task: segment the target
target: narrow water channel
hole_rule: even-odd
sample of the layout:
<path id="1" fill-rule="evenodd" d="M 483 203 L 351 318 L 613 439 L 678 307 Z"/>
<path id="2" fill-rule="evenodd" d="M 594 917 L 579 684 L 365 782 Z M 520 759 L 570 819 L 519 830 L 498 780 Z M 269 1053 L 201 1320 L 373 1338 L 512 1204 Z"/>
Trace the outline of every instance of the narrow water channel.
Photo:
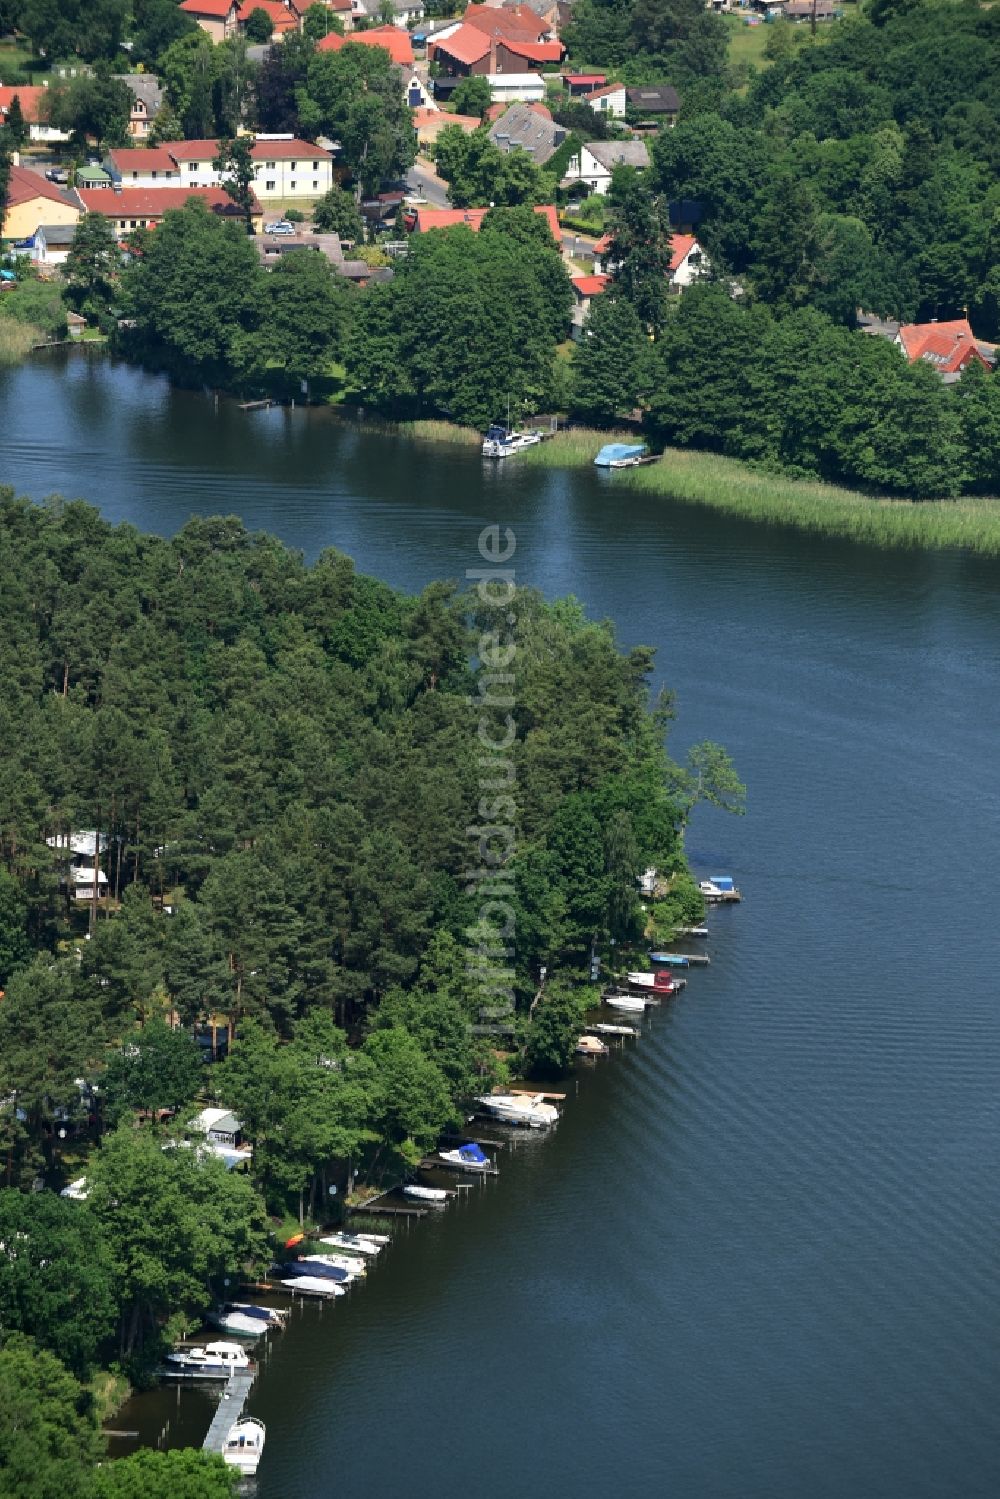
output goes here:
<path id="1" fill-rule="evenodd" d="M 594 473 L 483 467 L 478 455 L 360 434 L 320 411 L 245 412 L 76 351 L 0 373 L 0 480 L 38 498 L 55 491 L 92 500 L 112 519 L 169 534 L 191 514 L 235 513 L 313 556 L 328 544 L 352 554 L 359 568 L 407 589 L 473 567 L 479 526 L 495 520 L 516 530 L 518 578 L 615 620 L 622 645 L 655 644 L 659 673 L 679 694 L 676 748 L 708 736 L 727 744 L 751 790 L 746 819 L 699 812 L 689 845 L 695 864 L 736 874 L 746 901 L 711 918 L 711 966 L 652 1016 L 639 1041 L 582 1074 L 553 1137 L 524 1143 L 482 1192 L 403 1234 L 363 1288 L 333 1308 L 304 1307 L 273 1346 L 247 1408 L 269 1427 L 257 1495 L 465 1496 L 675 1496 L 686 1499 L 991 1499 L 1000 1491 L 1000 1404 L 998 1004 L 995 875 L 1000 863 L 1000 568 L 958 556 L 877 552 L 746 525 L 654 497 L 635 496 Z M 165 1392 L 120 1419 L 197 1443 L 210 1417 L 203 1396 Z"/>

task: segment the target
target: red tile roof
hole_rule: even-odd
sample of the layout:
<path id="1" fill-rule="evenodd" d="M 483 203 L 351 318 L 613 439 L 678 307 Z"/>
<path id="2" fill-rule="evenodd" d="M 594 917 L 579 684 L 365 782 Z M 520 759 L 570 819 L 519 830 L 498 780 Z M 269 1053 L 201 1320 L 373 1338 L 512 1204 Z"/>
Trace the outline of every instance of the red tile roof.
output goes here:
<path id="1" fill-rule="evenodd" d="M 41 174 L 19 166 L 11 165 L 7 195 L 7 201 L 9 208 L 29 202 L 38 197 L 63 203 L 67 203 L 67 198 L 63 190 L 45 180 Z"/>
<path id="2" fill-rule="evenodd" d="M 162 188 L 126 188 L 119 192 L 102 189 L 76 189 L 76 195 L 86 211 L 116 218 L 159 219 L 169 210 L 182 208 L 191 197 L 200 198 L 210 209 L 233 208 L 233 202 L 226 191 L 219 187 L 166 187 Z"/>
<path id="3" fill-rule="evenodd" d="M 409 34 L 401 28 L 393 25 L 387 25 L 360 32 L 353 32 L 345 37 L 332 32 L 317 44 L 317 51 L 338 51 L 347 44 L 358 44 L 381 47 L 389 52 L 392 62 L 401 66 L 413 66 L 414 56 Z"/>
<path id="4" fill-rule="evenodd" d="M 108 154 L 108 159 L 116 170 L 123 176 L 135 172 L 146 174 L 154 171 L 178 173 L 177 163 L 167 147 L 163 145 L 153 148 L 114 148 Z"/>
<path id="5" fill-rule="evenodd" d="M 565 52 L 565 48 L 562 42 L 529 42 L 517 41 L 499 37 L 498 42 L 514 55 L 535 63 L 560 62 Z"/>
<path id="6" fill-rule="evenodd" d="M 576 74 L 562 74 L 565 84 L 579 86 L 589 82 L 596 87 L 602 84 L 606 81 L 606 74 L 599 74 L 580 73 Z"/>
<path id="7" fill-rule="evenodd" d="M 989 364 L 980 351 L 968 318 L 948 321 L 899 326 L 899 340 L 909 361 L 925 360 L 942 374 L 958 373 L 973 356 L 985 366 Z"/>
<path id="8" fill-rule="evenodd" d="M 328 160 L 333 158 L 331 152 L 314 144 L 298 139 L 291 140 L 256 140 L 251 148 L 250 156 L 254 161 L 267 160 Z"/>
<path id="9" fill-rule="evenodd" d="M 479 61 L 491 51 L 491 38 L 482 30 L 472 25 L 464 24 L 442 41 L 429 43 L 428 52 L 436 56 L 442 53 L 463 65 L 470 66 Z"/>
<path id="10" fill-rule="evenodd" d="M 675 233 L 671 236 L 671 256 L 670 269 L 671 273 L 676 272 L 692 249 L 698 246 L 698 242 L 695 236 Z M 597 240 L 593 248 L 595 258 L 603 258 L 609 251 L 612 241 L 612 236 L 609 232 Z"/>
<path id="11" fill-rule="evenodd" d="M 427 232 L 434 229 L 442 229 L 464 224 L 475 232 L 479 232 L 484 218 L 489 209 L 485 207 L 477 208 L 438 209 L 420 208 L 416 209 L 415 232 Z M 545 217 L 556 243 L 561 243 L 557 210 L 553 205 L 535 206 L 534 212 Z"/>
<path id="12" fill-rule="evenodd" d="M 463 19 L 466 24 L 474 26 L 492 38 L 511 39 L 529 42 L 537 42 L 550 33 L 550 27 L 528 6 L 520 5 L 502 9 L 479 3 L 472 3 L 467 6 Z"/>
<path id="13" fill-rule="evenodd" d="M 191 140 L 166 142 L 164 147 L 175 161 L 211 162 L 219 153 L 219 141 L 215 139 L 195 139 Z"/>
<path id="14" fill-rule="evenodd" d="M 585 97 L 587 103 L 591 100 L 606 96 L 614 93 L 620 90 L 624 92 L 626 86 L 622 83 L 612 83 L 604 86 L 595 88 L 589 92 Z"/>
<path id="15" fill-rule="evenodd" d="M 293 13 L 277 0 L 243 0 L 239 7 L 237 19 L 241 25 L 245 25 L 254 10 L 262 10 L 271 19 L 275 32 L 299 29 L 298 15 Z"/>
<path id="16" fill-rule="evenodd" d="M 236 4 L 236 0 L 182 0 L 178 8 L 195 17 L 202 16 L 220 20 L 224 20 Z"/>
<path id="17" fill-rule="evenodd" d="M 591 297 L 603 292 L 611 279 L 610 275 L 597 274 L 593 275 L 584 275 L 571 277 L 571 282 L 575 292 L 582 298 Z"/>
<path id="18" fill-rule="evenodd" d="M 43 86 L 35 86 L 19 85 L 0 87 L 0 115 L 6 116 L 14 97 L 19 97 L 22 115 L 27 124 L 36 124 L 44 122 L 45 118 L 42 102 L 48 92 Z"/>

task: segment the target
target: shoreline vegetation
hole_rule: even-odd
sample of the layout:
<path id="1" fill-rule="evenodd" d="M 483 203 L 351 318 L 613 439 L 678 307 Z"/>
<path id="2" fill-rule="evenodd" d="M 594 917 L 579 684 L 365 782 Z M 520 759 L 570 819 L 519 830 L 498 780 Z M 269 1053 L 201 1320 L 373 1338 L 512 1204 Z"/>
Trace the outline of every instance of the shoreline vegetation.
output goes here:
<path id="1" fill-rule="evenodd" d="M 793 527 L 798 530 L 886 548 L 964 549 L 986 558 L 1000 556 L 1000 500 L 983 497 L 919 501 L 873 495 L 822 482 L 790 478 L 760 470 L 738 460 L 703 451 L 670 448 L 655 463 L 616 475 L 615 482 L 684 503 L 705 506 L 752 522 Z M 513 460 L 537 467 L 568 468 L 587 466 L 606 441 L 637 441 L 636 432 L 574 427 L 558 433 Z M 478 434 L 444 421 L 416 421 L 398 424 L 397 431 L 415 440 L 460 446 L 478 445 Z"/>

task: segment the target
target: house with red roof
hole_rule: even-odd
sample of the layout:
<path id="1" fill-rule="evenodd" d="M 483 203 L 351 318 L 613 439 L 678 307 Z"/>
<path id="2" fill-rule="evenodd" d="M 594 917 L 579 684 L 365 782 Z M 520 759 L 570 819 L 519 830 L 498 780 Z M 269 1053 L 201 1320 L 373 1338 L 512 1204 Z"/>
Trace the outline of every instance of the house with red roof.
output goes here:
<path id="1" fill-rule="evenodd" d="M 11 165 L 9 175 L 6 207 L 0 215 L 0 236 L 15 242 L 22 242 L 32 239 L 40 225 L 75 225 L 79 219 L 81 210 L 73 195 L 48 182 L 41 174 L 18 165 Z"/>
<path id="2" fill-rule="evenodd" d="M 422 233 L 437 229 L 445 229 L 463 225 L 475 232 L 479 232 L 484 217 L 489 211 L 488 207 L 443 209 L 418 207 L 413 211 L 411 232 Z M 534 212 L 546 219 L 556 245 L 561 247 L 561 237 L 557 211 L 554 205 L 535 206 Z"/>
<path id="3" fill-rule="evenodd" d="M 0 126 L 6 122 L 14 97 L 19 101 L 22 117 L 28 128 L 29 141 L 33 142 L 52 143 L 69 141 L 69 134 L 51 125 L 48 120 L 48 89 L 44 86 L 15 85 L 0 87 Z"/>
<path id="4" fill-rule="evenodd" d="M 317 51 L 339 51 L 346 45 L 360 45 L 381 47 L 388 52 L 393 63 L 402 67 L 411 68 L 415 60 L 409 34 L 397 26 L 389 24 L 362 31 L 353 31 L 347 38 L 332 32 L 317 44 Z"/>
<path id="5" fill-rule="evenodd" d="M 104 165 L 112 180 L 112 185 L 145 187 L 180 186 L 180 167 L 167 146 L 148 147 L 112 148 L 105 157 Z"/>
<path id="6" fill-rule="evenodd" d="M 183 208 L 191 198 L 200 198 L 210 211 L 242 222 L 243 212 L 224 189 L 217 187 L 190 188 L 186 187 L 161 187 L 157 188 L 124 188 L 118 191 L 74 189 L 73 194 L 83 212 L 101 214 L 110 221 L 117 238 L 121 240 L 139 228 L 155 228 L 169 211 Z M 263 213 L 259 204 L 255 204 L 252 215 L 255 232 L 261 228 Z"/>
<path id="7" fill-rule="evenodd" d="M 216 44 L 236 35 L 239 10 L 238 0 L 180 0 L 179 9 L 191 16 Z"/>
<path id="8" fill-rule="evenodd" d="M 293 0 L 286 4 L 279 0 L 242 0 L 238 10 L 237 22 L 239 30 L 244 31 L 252 13 L 256 10 L 262 10 L 272 22 L 272 42 L 280 42 L 289 34 L 302 30 L 302 15 Z"/>
<path id="9" fill-rule="evenodd" d="M 560 41 L 541 41 L 494 34 L 467 21 L 444 38 L 428 42 L 428 57 L 439 64 L 444 73 L 453 77 L 523 74 L 561 61 L 566 49 Z M 503 16 L 507 12 L 489 12 Z"/>
<path id="10" fill-rule="evenodd" d="M 574 296 L 574 303 L 571 313 L 571 335 L 575 341 L 582 337 L 585 323 L 590 310 L 593 297 L 603 293 L 611 279 L 609 275 L 603 274 L 575 275 L 570 278 Z"/>
<path id="11" fill-rule="evenodd" d="M 564 73 L 562 75 L 563 84 L 570 96 L 574 98 L 586 96 L 607 83 L 607 76 L 603 73 Z"/>
<path id="12" fill-rule="evenodd" d="M 941 376 L 945 383 L 955 383 L 971 363 L 979 363 L 984 369 L 990 369 L 996 361 L 996 346 L 976 339 L 968 318 L 946 321 L 933 321 L 922 324 L 900 325 L 894 341 L 902 350 L 911 364 L 919 360 L 926 362 Z"/>
<path id="13" fill-rule="evenodd" d="M 321 198 L 333 186 L 333 157 L 330 151 L 287 134 L 261 134 L 254 139 L 250 151 L 254 169 L 254 192 L 264 204 L 297 199 L 306 200 Z M 115 185 L 153 188 L 167 184 L 195 189 L 220 186 L 224 174 L 215 165 L 221 145 L 217 139 L 167 142 L 155 149 L 111 150 L 105 160 Z M 171 164 L 175 175 L 168 181 L 164 175 Z"/>
<path id="14" fill-rule="evenodd" d="M 596 87 L 587 94 L 584 100 L 595 113 L 617 118 L 623 118 L 626 112 L 627 98 L 625 84 L 613 83 Z"/>
<path id="15" fill-rule="evenodd" d="M 530 6 L 518 5 L 502 8 L 479 3 L 472 3 L 467 6 L 463 16 L 465 24 L 475 26 L 491 38 L 534 43 L 551 40 L 555 34 L 552 29 Z"/>
<path id="16" fill-rule="evenodd" d="M 669 291 L 679 294 L 710 270 L 710 263 L 696 238 L 691 234 L 673 233 L 671 237 L 671 260 L 669 274 Z M 613 236 L 607 234 L 597 240 L 593 248 L 593 261 L 595 277 L 607 277 L 614 267 L 608 256 Z"/>

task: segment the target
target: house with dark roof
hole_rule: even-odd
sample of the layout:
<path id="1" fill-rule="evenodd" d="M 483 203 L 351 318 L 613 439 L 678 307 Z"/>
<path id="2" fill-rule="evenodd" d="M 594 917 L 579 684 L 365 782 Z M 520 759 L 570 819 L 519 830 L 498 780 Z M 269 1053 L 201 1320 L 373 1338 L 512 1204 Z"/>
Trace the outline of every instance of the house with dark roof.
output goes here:
<path id="1" fill-rule="evenodd" d="M 162 106 L 163 96 L 160 81 L 154 74 L 146 73 L 116 75 L 117 81 L 124 83 L 133 96 L 128 129 L 131 138 L 143 142 L 148 136 L 152 125 Z"/>
<path id="2" fill-rule="evenodd" d="M 525 151 L 537 165 L 542 166 L 551 158 L 567 136 L 566 128 L 555 123 L 548 112 L 530 104 L 518 102 L 507 108 L 491 126 L 489 132 L 490 138 L 498 148 L 506 153 L 516 150 Z"/>
<path id="3" fill-rule="evenodd" d="M 567 185 L 582 183 L 588 193 L 606 194 L 610 187 L 614 168 L 623 165 L 642 170 L 649 166 L 649 155 L 645 142 L 639 140 L 609 141 L 594 141 L 583 144 L 578 153 L 571 157 L 563 181 Z"/>
<path id="4" fill-rule="evenodd" d="M 631 87 L 626 90 L 627 111 L 641 119 L 653 118 L 658 125 L 665 124 L 671 127 L 676 124 L 680 109 L 681 102 L 676 89 L 670 85 Z"/>

